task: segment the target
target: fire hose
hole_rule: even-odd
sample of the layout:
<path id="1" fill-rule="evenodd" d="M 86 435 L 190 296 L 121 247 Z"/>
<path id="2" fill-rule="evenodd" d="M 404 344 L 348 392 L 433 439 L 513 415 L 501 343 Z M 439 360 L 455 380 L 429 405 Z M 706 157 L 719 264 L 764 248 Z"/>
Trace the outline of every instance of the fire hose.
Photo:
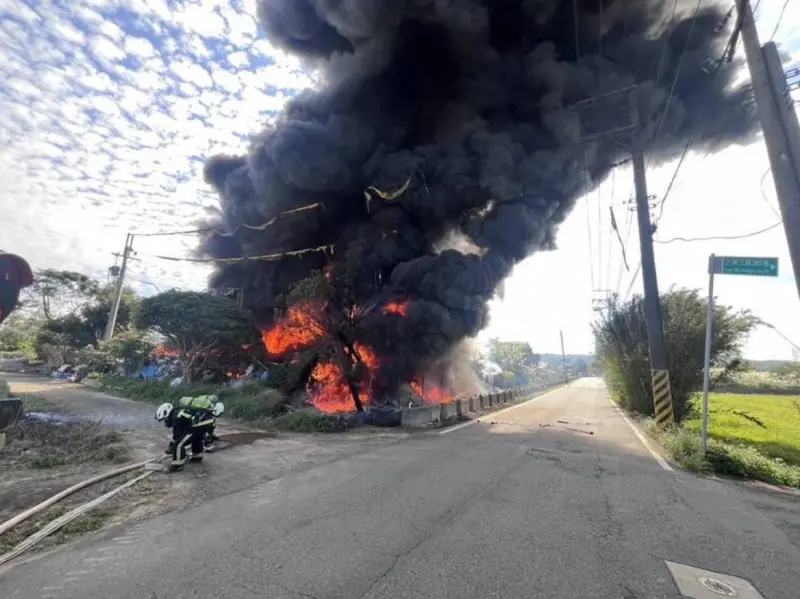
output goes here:
<path id="1" fill-rule="evenodd" d="M 17 545 L 12 551 L 0 556 L 0 566 L 17 557 L 34 545 L 59 529 L 130 487 L 153 474 L 156 471 L 150 470 L 114 488 L 101 496 L 84 503 L 49 523 L 43 528 Z M 97 476 L 72 486 L 14 517 L 0 525 L 0 535 L 65 498 L 85 488 L 108 479 L 139 469 L 144 468 L 150 463 L 155 462 L 156 458 L 151 459 L 122 467 Z"/>

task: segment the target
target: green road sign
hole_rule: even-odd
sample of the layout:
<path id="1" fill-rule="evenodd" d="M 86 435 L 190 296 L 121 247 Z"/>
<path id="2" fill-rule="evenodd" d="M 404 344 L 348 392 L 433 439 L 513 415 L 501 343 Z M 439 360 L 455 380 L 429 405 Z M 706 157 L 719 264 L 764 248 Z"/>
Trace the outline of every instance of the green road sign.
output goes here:
<path id="1" fill-rule="evenodd" d="M 723 256 L 717 258 L 720 268 L 717 272 L 720 274 L 778 277 L 778 258 L 748 257 L 729 257 Z"/>

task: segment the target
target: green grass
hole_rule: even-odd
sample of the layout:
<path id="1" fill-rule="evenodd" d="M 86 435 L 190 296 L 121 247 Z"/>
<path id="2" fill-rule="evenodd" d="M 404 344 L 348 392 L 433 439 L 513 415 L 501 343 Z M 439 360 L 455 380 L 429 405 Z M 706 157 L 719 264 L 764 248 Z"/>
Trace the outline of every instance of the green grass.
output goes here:
<path id="1" fill-rule="evenodd" d="M 250 422 L 262 422 L 283 414 L 286 410 L 287 397 L 277 390 L 268 387 L 256 381 L 249 382 L 238 388 L 222 385 L 199 383 L 170 387 L 169 381 L 139 381 L 123 378 L 107 377 L 102 380 L 102 387 L 105 392 L 135 400 L 155 404 L 166 402 L 177 403 L 183 396 L 217 395 L 225 406 L 225 416 L 239 419 Z"/>
<path id="2" fill-rule="evenodd" d="M 337 416 L 320 414 L 310 410 L 300 410 L 295 412 L 282 415 L 276 418 L 272 421 L 272 425 L 279 430 L 308 433 L 321 432 L 321 433 L 340 432 L 347 428 L 342 418 Z"/>
<path id="3" fill-rule="evenodd" d="M 757 449 L 759 453 L 772 458 L 778 458 L 791 465 L 800 466 L 800 398 L 791 396 L 716 394 L 709 394 L 709 437 L 727 444 L 742 445 Z M 684 422 L 685 429 L 699 434 L 701 426 L 702 397 L 695 400 L 695 409 L 691 417 Z"/>
<path id="4" fill-rule="evenodd" d="M 0 555 L 10 552 L 20 543 L 40 530 L 46 525 L 60 517 L 68 511 L 67 507 L 60 505 L 56 505 L 14 527 L 0 537 Z M 49 537 L 49 546 L 63 544 L 83 535 L 99 530 L 112 515 L 112 510 L 100 508 L 91 511 L 68 523 Z M 39 547 L 47 542 L 43 540 Z"/>
<path id="5" fill-rule="evenodd" d="M 128 453 L 121 436 L 118 432 L 105 429 L 100 423 L 94 422 L 72 423 L 60 423 L 23 419 L 8 429 L 8 444 L 2 451 L 2 459 L 8 463 L 34 469 L 48 469 L 66 465 L 92 462 L 107 463 L 119 463 L 127 460 Z"/>
<path id="6" fill-rule="evenodd" d="M 800 400 L 794 397 L 762 395 L 709 394 L 709 444 L 707 452 L 703 453 L 700 434 L 701 426 L 700 406 L 701 398 L 695 400 L 695 411 L 678 427 L 660 431 L 650 419 L 644 421 L 645 427 L 678 465 L 691 471 L 732 476 L 774 484 L 800 488 Z"/>

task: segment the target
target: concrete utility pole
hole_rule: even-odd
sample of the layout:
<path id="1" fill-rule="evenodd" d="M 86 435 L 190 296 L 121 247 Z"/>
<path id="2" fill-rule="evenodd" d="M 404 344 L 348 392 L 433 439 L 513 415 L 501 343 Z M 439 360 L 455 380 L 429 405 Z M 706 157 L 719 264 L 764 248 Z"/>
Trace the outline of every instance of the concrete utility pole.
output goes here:
<path id="1" fill-rule="evenodd" d="M 613 140 L 630 153 L 635 181 L 636 202 L 641 251 L 641 268 L 643 277 L 655 418 L 658 426 L 666 426 L 674 422 L 671 392 L 667 362 L 652 239 L 653 229 L 650 219 L 649 198 L 647 192 L 644 152 L 646 140 L 642 137 L 638 98 L 636 84 L 585 99 L 570 106 L 567 110 L 579 112 L 599 102 L 606 102 L 620 110 L 627 118 L 625 123 L 612 123 L 611 127 L 587 134 L 586 127 L 581 118 L 581 138 L 584 142 L 601 137 L 613 137 L 624 133 L 626 141 Z M 627 108 L 615 99 L 627 98 Z"/>
<path id="2" fill-rule="evenodd" d="M 565 384 L 568 384 L 569 380 L 567 372 L 567 364 L 566 360 L 564 344 L 563 331 L 560 331 L 561 348 L 562 354 L 562 360 L 563 372 L 564 380 Z"/>
<path id="3" fill-rule="evenodd" d="M 637 129 L 640 121 L 638 99 L 633 92 L 630 97 L 630 111 L 631 121 L 636 128 L 632 136 L 632 163 L 635 186 L 635 194 L 640 242 L 641 264 L 645 304 L 655 419 L 658 426 L 666 426 L 674 422 L 671 393 L 664 337 L 659 293 L 653 247 L 653 227 L 651 223 L 649 201 L 647 190 L 643 140 Z"/>
<path id="4" fill-rule="evenodd" d="M 133 235 L 129 233 L 126 237 L 125 246 L 122 255 L 122 259 L 119 273 L 116 279 L 111 309 L 107 323 L 103 340 L 108 341 L 112 338 L 119 310 L 126 271 L 129 258 L 132 251 Z"/>
<path id="5" fill-rule="evenodd" d="M 737 0 L 742 39 L 749 69 L 759 118 L 764 135 L 788 244 L 797 288 L 800 295 L 800 128 L 794 110 L 786 102 L 786 83 L 774 43 L 769 43 L 761 48 L 749 0 Z"/>

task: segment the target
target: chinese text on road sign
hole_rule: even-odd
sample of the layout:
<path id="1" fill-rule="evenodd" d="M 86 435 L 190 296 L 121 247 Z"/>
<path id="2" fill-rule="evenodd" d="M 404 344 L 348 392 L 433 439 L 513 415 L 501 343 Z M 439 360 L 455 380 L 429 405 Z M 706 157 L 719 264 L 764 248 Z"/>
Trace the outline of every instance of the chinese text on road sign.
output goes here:
<path id="1" fill-rule="evenodd" d="M 750 257 L 738 257 L 720 256 L 715 259 L 714 271 L 718 274 L 778 277 L 778 258 Z"/>

